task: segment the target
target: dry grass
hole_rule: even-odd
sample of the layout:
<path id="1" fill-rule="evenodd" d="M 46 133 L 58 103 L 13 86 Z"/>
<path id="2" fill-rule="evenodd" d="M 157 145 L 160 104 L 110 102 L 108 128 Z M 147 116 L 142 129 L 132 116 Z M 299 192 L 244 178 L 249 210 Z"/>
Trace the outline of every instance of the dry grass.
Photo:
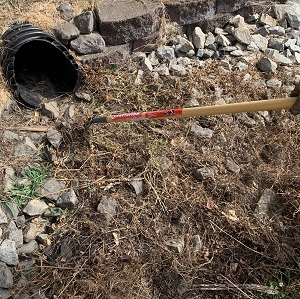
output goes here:
<path id="1" fill-rule="evenodd" d="M 15 289 L 16 293 L 41 288 L 51 298 L 159 298 L 255 298 L 260 299 L 299 298 L 300 270 L 299 250 L 300 246 L 300 211 L 299 200 L 300 168 L 299 117 L 295 117 L 284 111 L 270 113 L 270 120 L 264 127 L 258 120 L 255 126 L 250 128 L 242 124 L 238 115 L 133 123 L 94 125 L 87 131 L 83 131 L 81 126 L 94 109 L 106 114 L 177 107 L 182 107 L 192 97 L 194 88 L 201 92 L 200 105 L 210 105 L 223 98 L 238 102 L 288 96 L 288 90 L 281 88 L 270 89 L 260 84 L 272 76 L 258 72 L 254 64 L 245 72 L 233 71 L 228 74 L 220 74 L 216 62 L 211 62 L 201 69 L 195 69 L 185 78 L 162 77 L 160 82 L 155 82 L 150 74 L 146 74 L 141 86 L 134 85 L 135 70 L 131 65 L 110 69 L 101 66 L 86 70 L 85 89 L 95 97 L 92 106 L 80 104 L 72 126 L 68 129 L 55 123 L 64 135 L 64 145 L 55 153 L 57 164 L 50 166 L 53 176 L 77 185 L 77 193 L 80 203 L 76 211 L 53 220 L 56 230 L 53 234 L 51 247 L 43 249 L 38 256 L 32 256 L 38 261 L 30 274 L 17 269 L 16 276 L 26 275 L 30 282 L 22 289 Z M 262 295 L 247 290 L 223 291 L 201 291 L 196 287 L 182 295 L 178 293 L 178 286 L 221 283 L 229 282 L 237 285 L 247 283 L 266 285 L 282 282 L 281 297 Z M 277 196 L 267 221 L 260 221 L 255 211 L 260 193 L 265 188 L 272 188 Z M 103 195 L 114 197 L 119 203 L 117 215 L 109 225 L 96 212 L 98 204 Z M 32 112 L 26 112 L 16 109 L 13 114 L 1 119 L 1 134 L 8 125 L 26 122 L 32 116 Z M 215 179 L 202 182 L 195 179 L 193 175 L 194 170 L 205 165 L 213 165 L 219 169 Z M 295 75 L 299 73 L 299 65 L 290 70 L 281 67 L 274 76 L 282 81 L 285 86 L 293 86 Z M 215 131 L 212 139 L 205 139 L 195 136 L 190 130 L 194 121 Z M 165 241 L 173 238 L 184 238 L 185 250 L 177 255 L 165 246 Z M 23 167 L 25 162 L 11 159 L 11 149 L 1 144 L 1 163 Z M 136 195 L 128 182 L 138 176 L 144 180 L 144 190 L 142 195 Z M 240 174 L 233 174 L 226 167 L 227 158 L 233 158 L 241 167 Z M 202 248 L 196 252 L 191 243 L 193 235 L 200 235 L 203 243 Z M 66 257 L 61 254 L 61 244 L 64 240 L 73 250 L 72 256 Z M 60 162 L 71 153 L 75 154 L 72 163 L 65 165 Z M 247 72 L 252 75 L 252 79 L 246 82 L 242 79 Z M 223 95 L 218 95 L 218 89 L 223 89 Z"/>

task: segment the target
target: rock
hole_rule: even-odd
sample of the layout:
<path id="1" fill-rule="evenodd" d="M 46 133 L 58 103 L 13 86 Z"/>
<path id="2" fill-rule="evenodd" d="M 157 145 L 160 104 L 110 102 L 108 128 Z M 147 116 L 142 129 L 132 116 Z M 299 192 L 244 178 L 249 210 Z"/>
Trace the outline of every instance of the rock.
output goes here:
<path id="1" fill-rule="evenodd" d="M 247 50 L 250 51 L 258 52 L 260 50 L 256 44 L 255 44 L 253 40 L 248 46 L 247 44 Z"/>
<path id="2" fill-rule="evenodd" d="M 51 244 L 51 240 L 49 239 L 49 235 L 44 233 L 45 234 L 39 234 L 36 238 L 37 241 L 41 244 L 50 246 Z"/>
<path id="3" fill-rule="evenodd" d="M 11 295 L 12 295 L 10 291 L 7 289 L 1 289 L 0 287 L 0 298 L 3 299 L 7 299 L 12 298 Z"/>
<path id="4" fill-rule="evenodd" d="M 265 53 L 269 58 L 274 59 L 277 54 L 279 54 L 279 51 L 275 49 L 273 49 L 267 48 L 265 52 Z"/>
<path id="5" fill-rule="evenodd" d="M 278 63 L 282 65 L 291 66 L 293 64 L 292 60 L 291 60 L 283 55 L 282 54 L 278 54 L 274 56 L 274 60 Z"/>
<path id="6" fill-rule="evenodd" d="M 13 285 L 13 275 L 9 267 L 5 264 L 1 262 L 0 263 L 0 288 L 8 289 L 12 287 Z M 1 292 L 0 293 L 0 298 L 2 299 Z"/>
<path id="7" fill-rule="evenodd" d="M 192 63 L 191 62 L 190 58 L 186 57 L 179 57 L 177 60 L 177 64 L 180 65 L 187 67 L 188 66 Z"/>
<path id="8" fill-rule="evenodd" d="M 148 55 L 148 57 L 150 61 L 152 66 L 159 66 L 160 64 L 158 57 L 157 58 L 156 53 L 157 52 L 153 51 Z"/>
<path id="9" fill-rule="evenodd" d="M 240 61 L 240 62 L 237 63 L 234 67 L 234 68 L 239 70 L 242 71 L 247 69 L 248 67 L 248 65 Z"/>
<path id="10" fill-rule="evenodd" d="M 11 218 L 16 219 L 18 215 L 19 212 L 19 208 L 17 203 L 13 202 L 10 201 L 7 205 L 7 202 L 3 207 L 3 209 L 8 218 Z"/>
<path id="11" fill-rule="evenodd" d="M 219 169 L 215 166 L 203 166 L 203 167 L 196 169 L 193 172 L 193 176 L 198 180 L 203 181 L 209 179 L 214 179 L 216 174 L 217 174 L 218 170 Z"/>
<path id="12" fill-rule="evenodd" d="M 230 55 L 236 57 L 245 56 L 246 54 L 244 51 L 240 50 L 235 50 L 231 52 L 230 51 Z"/>
<path id="13" fill-rule="evenodd" d="M 14 221 L 10 221 L 9 225 L 8 226 L 4 231 L 3 234 L 7 240 L 8 239 L 14 241 L 15 243 L 16 248 L 17 248 L 23 245 L 23 235 L 22 230 L 18 229 Z"/>
<path id="14" fill-rule="evenodd" d="M 268 39 L 259 34 L 253 34 L 252 36 L 252 40 L 259 49 L 264 52 L 267 49 L 268 45 Z"/>
<path id="15" fill-rule="evenodd" d="M 130 185 L 134 188 L 136 195 L 138 195 L 142 194 L 143 190 L 143 180 L 141 178 L 137 178 L 135 179 L 130 182 Z"/>
<path id="16" fill-rule="evenodd" d="M 244 18 L 245 17 L 243 17 L 239 15 L 236 15 L 231 18 L 230 18 L 228 22 L 230 22 L 228 23 L 234 26 L 228 33 L 233 34 L 234 27 L 245 27 L 246 25 Z"/>
<path id="17" fill-rule="evenodd" d="M 229 61 L 224 59 L 220 61 L 220 66 L 222 66 L 225 70 L 229 70 L 230 71 L 232 67 Z"/>
<path id="18" fill-rule="evenodd" d="M 181 238 L 179 239 L 172 239 L 165 242 L 165 245 L 171 250 L 176 253 L 182 253 L 184 249 L 185 244 L 184 239 L 185 238 Z"/>
<path id="19" fill-rule="evenodd" d="M 75 106 L 76 105 L 72 104 L 68 106 L 67 106 L 64 112 L 64 117 L 67 119 L 72 119 L 74 117 L 75 113 Z"/>
<path id="20" fill-rule="evenodd" d="M 57 38 L 65 45 L 67 46 L 71 40 L 75 39 L 76 38 L 80 35 L 80 33 L 77 27 L 73 24 L 69 22 L 64 22 L 52 28 L 52 31 Z"/>
<path id="21" fill-rule="evenodd" d="M 281 35 L 285 35 L 285 29 L 283 27 L 279 26 L 270 26 L 272 27 L 268 27 L 268 30 L 270 34 L 281 36 Z"/>
<path id="22" fill-rule="evenodd" d="M 285 42 L 283 38 L 270 38 L 268 42 L 268 47 L 274 49 L 278 50 L 279 51 L 283 51 L 284 49 L 284 44 Z"/>
<path id="23" fill-rule="evenodd" d="M 118 45 L 123 44 L 146 37 L 158 31 L 161 23 L 161 18 L 163 14 L 163 5 L 160 3 L 147 0 L 142 2 L 137 0 L 117 0 L 113 1 L 106 0 L 95 3 L 95 11 L 101 31 L 102 36 L 107 44 L 112 45 Z"/>
<path id="24" fill-rule="evenodd" d="M 293 4 L 273 4 L 272 7 L 272 11 L 277 20 L 283 20 L 285 17 L 286 13 L 290 12 L 294 12 L 295 10 L 295 5 Z"/>
<path id="25" fill-rule="evenodd" d="M 269 33 L 269 29 L 268 31 L 269 26 L 265 26 L 267 25 L 259 27 L 255 33 L 256 34 L 258 34 L 264 37 L 266 37 Z"/>
<path id="26" fill-rule="evenodd" d="M 263 72 L 275 72 L 277 68 L 277 64 L 275 62 L 268 58 L 264 57 L 262 57 L 259 62 L 259 69 Z"/>
<path id="27" fill-rule="evenodd" d="M 45 115 L 52 119 L 58 118 L 60 114 L 59 112 L 59 108 L 56 101 L 49 101 L 51 102 L 47 102 L 42 105 L 41 112 Z"/>
<path id="28" fill-rule="evenodd" d="M 64 20 L 69 21 L 73 19 L 74 15 L 74 11 L 73 7 L 70 3 L 66 2 L 61 4 L 56 8 L 60 13 L 61 16 Z"/>
<path id="29" fill-rule="evenodd" d="M 118 202 L 113 198 L 105 196 L 103 196 L 99 204 L 98 205 L 97 210 L 105 219 L 108 223 L 112 220 L 117 213 Z"/>
<path id="30" fill-rule="evenodd" d="M 299 63 L 300 65 L 300 53 L 296 52 L 294 54 L 295 59 L 298 65 Z"/>
<path id="31" fill-rule="evenodd" d="M 236 40 L 237 40 L 242 43 L 247 44 L 247 45 L 251 43 L 252 40 L 250 32 L 248 28 L 246 27 L 239 27 L 234 30 L 233 34 Z"/>
<path id="32" fill-rule="evenodd" d="M 4 224 L 8 223 L 8 220 L 6 215 L 2 209 L 0 205 L 0 224 Z"/>
<path id="33" fill-rule="evenodd" d="M 180 1 L 166 0 L 162 0 L 162 2 L 165 6 L 167 15 L 172 22 L 175 22 L 182 26 L 182 25 L 186 25 L 191 24 L 202 22 L 211 16 L 215 15 L 215 0 L 200 1 L 194 0 Z"/>
<path id="34" fill-rule="evenodd" d="M 194 49 L 194 45 L 187 39 L 183 37 L 181 37 L 179 43 L 178 48 L 181 52 L 185 53 L 189 52 L 189 51 Z"/>
<path id="35" fill-rule="evenodd" d="M 212 34 L 214 33 L 208 32 L 206 36 L 206 38 L 204 46 L 207 47 L 212 44 L 215 43 L 215 36 Z"/>
<path id="36" fill-rule="evenodd" d="M 157 74 L 168 76 L 169 74 L 169 69 L 165 64 L 161 64 L 161 65 L 153 69 L 153 71 L 159 73 Z"/>
<path id="37" fill-rule="evenodd" d="M 271 88 L 280 87 L 282 86 L 282 82 L 280 80 L 273 78 L 275 79 L 271 79 L 266 82 L 267 87 Z"/>
<path id="38" fill-rule="evenodd" d="M 256 124 L 255 120 L 247 115 L 247 113 L 240 113 L 238 118 L 241 123 L 247 127 L 251 128 L 255 126 Z"/>
<path id="39" fill-rule="evenodd" d="M 91 11 L 86 11 L 75 17 L 73 21 L 75 26 L 79 29 L 80 34 L 91 34 L 94 28 L 94 19 L 93 12 Z"/>
<path id="40" fill-rule="evenodd" d="M 300 30 L 300 11 L 299 13 L 295 12 L 287 12 L 285 15 L 286 18 L 290 26 L 291 27 L 297 30 Z"/>
<path id="41" fill-rule="evenodd" d="M 195 27 L 194 32 L 193 30 L 192 37 L 193 43 L 196 48 L 204 48 L 206 39 L 206 34 L 204 33 L 200 27 Z"/>
<path id="42" fill-rule="evenodd" d="M 24 229 L 23 234 L 24 240 L 26 243 L 30 242 L 35 239 L 39 232 L 37 225 L 35 223 L 29 222 L 31 223 L 27 223 Z"/>
<path id="43" fill-rule="evenodd" d="M 175 58 L 175 53 L 173 48 L 168 46 L 161 46 L 157 48 L 156 53 L 157 57 L 163 60 L 163 61 L 167 60 L 171 60 L 171 59 Z"/>
<path id="44" fill-rule="evenodd" d="M 193 98 L 191 99 L 185 103 L 185 107 L 196 107 L 200 105 L 197 99 Z"/>
<path id="45" fill-rule="evenodd" d="M 248 1 L 246 0 L 242 0 L 238 1 L 234 0 L 217 0 L 216 3 L 216 12 L 218 13 L 222 12 L 223 13 L 230 13 L 235 12 L 245 6 Z"/>
<path id="46" fill-rule="evenodd" d="M 105 42 L 103 38 L 99 33 L 95 32 L 85 35 L 81 35 L 75 39 L 70 42 L 70 48 L 80 54 L 88 54 L 99 53 L 103 51 L 105 47 Z"/>
<path id="47" fill-rule="evenodd" d="M 300 46 L 291 44 L 289 47 L 289 48 L 293 53 L 296 52 L 300 52 Z"/>
<path id="48" fill-rule="evenodd" d="M 11 131 L 7 130 L 5 130 L 2 136 L 3 141 L 5 142 L 16 141 L 21 140 L 21 137 L 17 134 Z"/>
<path id="49" fill-rule="evenodd" d="M 276 20 L 274 19 L 269 15 L 265 13 L 262 13 L 259 18 L 257 22 L 262 25 L 276 26 Z"/>
<path id="50" fill-rule="evenodd" d="M 49 207 L 48 206 L 46 203 L 36 199 L 32 199 L 34 200 L 30 200 L 26 206 L 23 210 L 23 212 L 30 216 L 34 216 L 41 215 L 48 210 Z"/>
<path id="51" fill-rule="evenodd" d="M 169 67 L 169 69 L 170 73 L 174 76 L 178 76 L 182 77 L 186 75 L 187 73 L 185 68 L 184 67 L 184 66 L 176 64 L 171 64 Z"/>
<path id="52" fill-rule="evenodd" d="M 61 133 L 55 129 L 53 128 L 51 128 L 47 131 L 46 136 L 47 138 L 50 143 L 53 147 L 57 149 L 60 145 L 62 141 L 63 137 Z"/>
<path id="53" fill-rule="evenodd" d="M 213 135 L 214 131 L 208 128 L 203 128 L 197 123 L 199 122 L 194 122 L 191 127 L 191 132 L 192 132 L 196 135 L 200 137 L 211 139 Z"/>
<path id="54" fill-rule="evenodd" d="M 196 55 L 197 57 L 205 59 L 207 58 L 211 58 L 214 54 L 215 52 L 213 50 L 207 49 L 199 49 Z"/>
<path id="55" fill-rule="evenodd" d="M 201 238 L 199 235 L 195 235 L 193 236 L 192 237 L 192 243 L 194 250 L 201 250 L 201 249 L 203 245 Z"/>
<path id="56" fill-rule="evenodd" d="M 231 43 L 229 39 L 224 35 L 222 34 L 220 34 L 216 36 L 215 39 L 216 43 L 222 46 L 227 46 L 231 45 Z"/>
<path id="57" fill-rule="evenodd" d="M 153 69 L 153 67 L 148 57 L 145 57 L 142 59 L 141 66 L 144 70 L 147 70 L 152 71 Z"/>
<path id="58" fill-rule="evenodd" d="M 4 184 L 4 191 L 7 191 L 12 188 L 14 184 L 17 179 L 17 177 L 15 171 L 13 167 L 8 166 L 6 167 L 5 167 Z"/>
<path id="59" fill-rule="evenodd" d="M 0 261 L 8 265 L 17 265 L 18 263 L 18 255 L 16 251 L 15 242 L 7 239 L 5 239 L 0 245 Z"/>
<path id="60" fill-rule="evenodd" d="M 142 84 L 142 80 L 144 73 L 144 71 L 142 70 L 138 70 L 137 75 L 135 81 L 136 82 L 133 84 L 138 85 Z"/>
<path id="61" fill-rule="evenodd" d="M 32 239 L 31 240 L 30 242 L 29 240 L 29 243 L 22 245 L 19 249 L 18 247 L 17 252 L 20 256 L 20 254 L 30 254 L 34 252 L 34 251 L 38 251 L 39 247 L 37 242 L 33 239 L 32 238 L 31 236 L 29 239 L 26 240 Z M 34 239 L 36 237 L 35 235 Z"/>
<path id="62" fill-rule="evenodd" d="M 92 100 L 92 98 L 90 94 L 86 92 L 82 91 L 77 91 L 76 93 L 75 91 L 75 96 L 80 100 L 86 101 L 87 102 L 91 102 Z"/>
<path id="63" fill-rule="evenodd" d="M 264 189 L 260 198 L 257 204 L 256 213 L 257 213 L 259 218 L 264 218 L 268 213 L 272 204 L 273 204 L 276 197 L 276 194 L 270 189 Z"/>
<path id="64" fill-rule="evenodd" d="M 73 210 L 76 206 L 78 202 L 77 196 L 76 195 L 73 189 L 70 190 L 66 192 L 61 193 L 60 197 L 57 200 L 56 205 L 62 208 L 66 208 L 70 210 Z"/>
<path id="65" fill-rule="evenodd" d="M 44 182 L 43 186 L 39 189 L 38 194 L 39 197 L 43 197 L 48 199 L 50 200 L 57 201 L 63 191 L 66 187 L 65 183 L 61 180 L 57 180 L 54 178 L 49 178 Z"/>
<path id="66" fill-rule="evenodd" d="M 34 143 L 32 141 L 29 137 L 25 137 L 25 142 L 18 145 L 15 147 L 15 151 L 14 153 L 15 157 L 22 157 L 20 156 L 30 157 L 34 156 L 37 152 L 38 150 Z"/>
<path id="67" fill-rule="evenodd" d="M 236 174 L 238 174 L 240 172 L 240 168 L 238 164 L 231 158 L 227 158 L 226 161 L 226 168 L 230 171 Z"/>

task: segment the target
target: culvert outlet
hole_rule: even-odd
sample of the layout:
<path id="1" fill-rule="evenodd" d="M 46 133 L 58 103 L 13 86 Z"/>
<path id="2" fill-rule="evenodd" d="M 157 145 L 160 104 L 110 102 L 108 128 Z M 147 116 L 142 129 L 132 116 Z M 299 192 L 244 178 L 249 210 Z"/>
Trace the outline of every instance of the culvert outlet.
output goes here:
<path id="1" fill-rule="evenodd" d="M 2 48 L 0 60 L 4 74 L 9 84 L 12 89 L 17 102 L 26 107 L 34 109 L 40 108 L 44 100 L 56 98 L 64 94 L 74 92 L 79 87 L 81 76 L 78 65 L 67 49 L 53 36 L 29 24 L 14 24 L 1 36 L 2 44 Z"/>

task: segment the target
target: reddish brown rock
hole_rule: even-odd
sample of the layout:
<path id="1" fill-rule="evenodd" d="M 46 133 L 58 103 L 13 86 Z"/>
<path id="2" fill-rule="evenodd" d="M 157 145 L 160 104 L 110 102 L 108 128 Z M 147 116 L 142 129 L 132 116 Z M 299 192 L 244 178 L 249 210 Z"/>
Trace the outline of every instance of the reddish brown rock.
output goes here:
<path id="1" fill-rule="evenodd" d="M 101 34 L 107 45 L 118 45 L 127 43 L 134 40 L 142 39 L 158 31 L 159 30 L 163 13 L 163 6 L 159 1 L 143 0 L 144 1 L 136 0 L 105 0 L 97 3 L 95 6 L 95 10 Z"/>

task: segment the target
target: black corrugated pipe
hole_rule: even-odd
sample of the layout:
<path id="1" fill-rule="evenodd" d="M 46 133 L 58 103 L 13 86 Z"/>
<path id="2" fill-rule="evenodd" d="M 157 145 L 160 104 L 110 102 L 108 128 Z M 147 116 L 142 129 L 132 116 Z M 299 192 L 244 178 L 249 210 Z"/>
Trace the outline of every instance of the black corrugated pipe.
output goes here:
<path id="1" fill-rule="evenodd" d="M 27 23 L 20 24 L 12 24 L 8 30 L 1 36 L 2 46 L 0 61 L 4 74 L 12 90 L 17 101 L 22 105 L 28 108 L 35 109 L 40 108 L 44 100 L 54 98 L 66 93 L 72 93 L 78 88 L 81 80 L 81 76 L 79 68 L 74 59 L 66 48 L 53 36 Z"/>

